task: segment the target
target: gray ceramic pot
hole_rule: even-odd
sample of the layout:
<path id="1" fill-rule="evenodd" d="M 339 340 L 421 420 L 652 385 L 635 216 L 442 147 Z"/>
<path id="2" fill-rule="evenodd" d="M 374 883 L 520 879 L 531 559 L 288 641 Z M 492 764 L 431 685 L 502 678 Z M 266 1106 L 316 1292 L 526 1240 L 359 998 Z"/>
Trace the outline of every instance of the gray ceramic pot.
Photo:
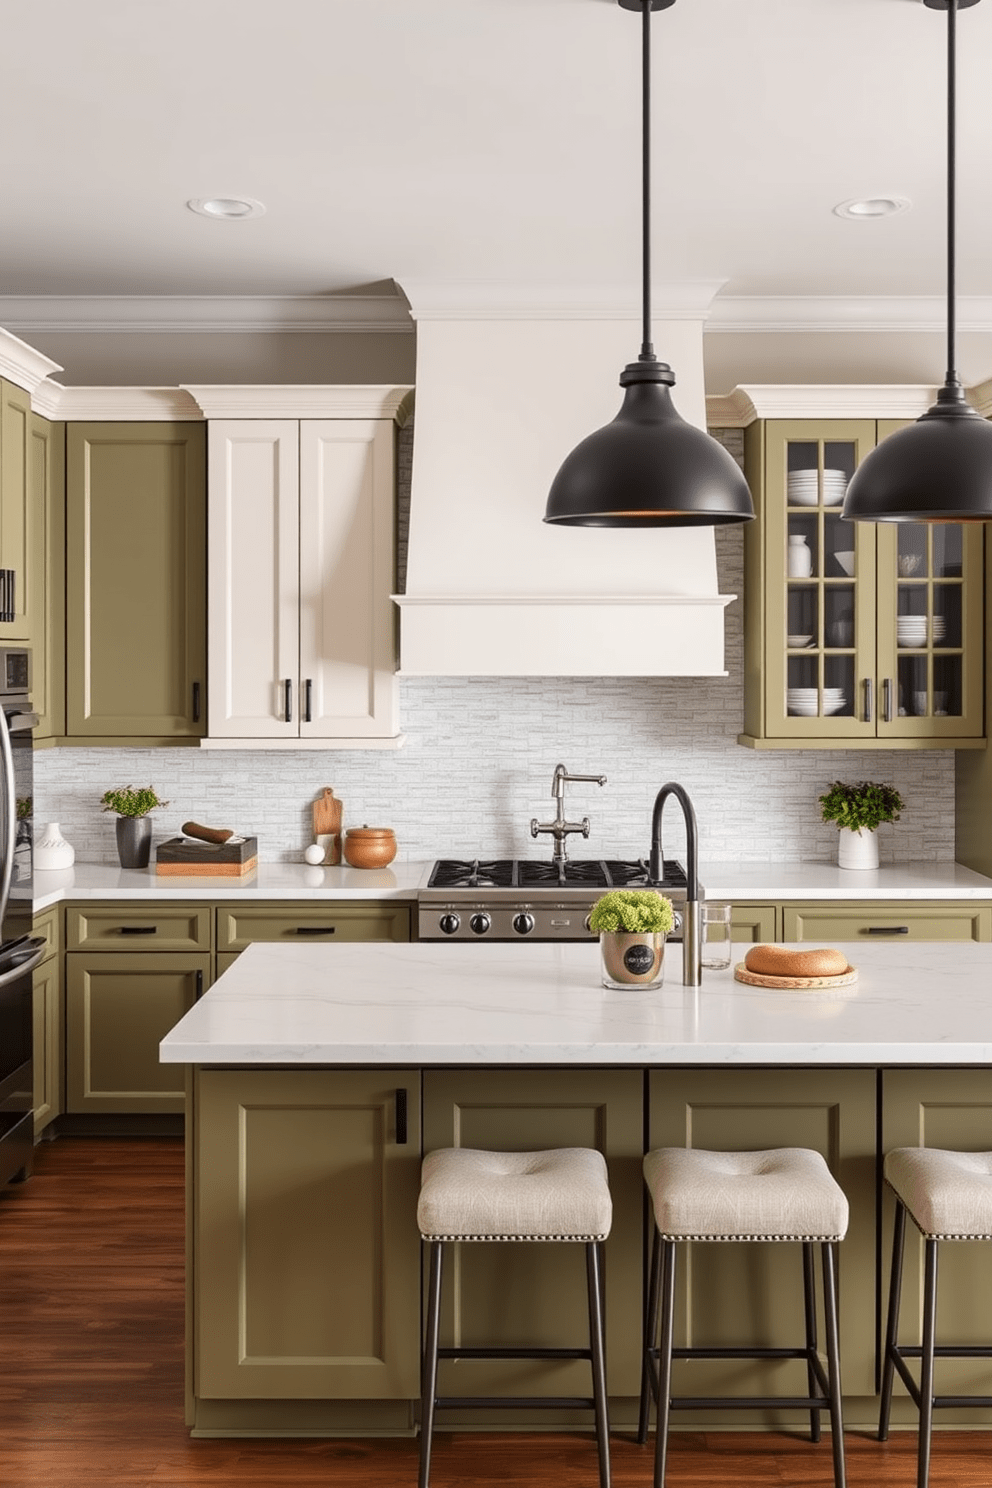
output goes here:
<path id="1" fill-rule="evenodd" d="M 123 868 L 136 869 L 146 868 L 149 863 L 152 831 L 150 816 L 142 817 L 118 817 L 116 824 L 117 843 L 120 862 Z"/>

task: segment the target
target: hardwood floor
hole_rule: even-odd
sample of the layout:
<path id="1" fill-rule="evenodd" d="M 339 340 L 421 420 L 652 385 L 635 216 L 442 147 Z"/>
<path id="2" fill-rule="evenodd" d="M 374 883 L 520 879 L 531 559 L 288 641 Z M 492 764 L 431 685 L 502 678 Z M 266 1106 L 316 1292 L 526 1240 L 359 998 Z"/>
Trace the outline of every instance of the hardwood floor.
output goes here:
<path id="1" fill-rule="evenodd" d="M 191 1441 L 183 1423 L 183 1150 L 179 1140 L 64 1139 L 37 1148 L 34 1178 L 0 1194 L 0 1485 L 4 1488 L 276 1488 L 407 1488 L 416 1483 L 416 1442 L 411 1440 Z M 521 1488 L 596 1488 L 595 1450 L 588 1436 L 533 1434 L 440 1434 L 431 1471 L 434 1488 L 466 1488 L 495 1482 Z M 676 1434 L 672 1439 L 668 1488 L 801 1488 L 826 1488 L 832 1481 L 829 1444 L 763 1434 Z M 884 1445 L 856 1432 L 846 1438 L 849 1488 L 914 1488 L 916 1436 L 900 1433 Z M 936 1436 L 931 1488 L 988 1488 L 992 1481 L 992 1433 L 957 1433 Z M 651 1481 L 652 1450 L 619 1437 L 611 1445 L 615 1488 L 647 1488 Z"/>

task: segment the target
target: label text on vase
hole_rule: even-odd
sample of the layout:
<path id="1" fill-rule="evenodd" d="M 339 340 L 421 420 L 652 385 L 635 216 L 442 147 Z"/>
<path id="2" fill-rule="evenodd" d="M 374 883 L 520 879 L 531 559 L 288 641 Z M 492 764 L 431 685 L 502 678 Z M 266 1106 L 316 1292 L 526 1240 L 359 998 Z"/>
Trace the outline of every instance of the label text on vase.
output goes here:
<path id="1" fill-rule="evenodd" d="M 630 973 L 636 975 L 643 975 L 653 970 L 655 955 L 652 948 L 643 944 L 635 944 L 626 950 L 623 957 L 623 964 Z"/>

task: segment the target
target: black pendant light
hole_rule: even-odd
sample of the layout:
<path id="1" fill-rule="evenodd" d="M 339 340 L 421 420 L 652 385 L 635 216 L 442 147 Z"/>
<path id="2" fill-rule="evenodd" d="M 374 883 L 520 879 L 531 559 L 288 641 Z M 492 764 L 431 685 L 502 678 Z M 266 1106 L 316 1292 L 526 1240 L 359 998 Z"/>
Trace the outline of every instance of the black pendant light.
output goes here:
<path id="1" fill-rule="evenodd" d="M 862 462 L 848 486 L 841 516 L 849 520 L 937 522 L 992 521 L 992 425 L 968 405 L 955 366 L 955 172 L 956 118 L 956 13 L 979 0 L 923 0 L 928 8 L 947 11 L 947 372 L 935 404 L 913 424 L 890 435 Z"/>
<path id="2" fill-rule="evenodd" d="M 621 8 L 642 12 L 643 321 L 642 344 L 638 360 L 626 366 L 618 379 L 626 394 L 617 418 L 582 441 L 565 460 L 551 486 L 544 521 L 560 525 L 606 527 L 705 526 L 750 520 L 754 514 L 749 488 L 734 458 L 705 432 L 684 421 L 673 406 L 669 390 L 676 380 L 671 368 L 656 359 L 651 339 L 650 187 L 650 12 L 670 7 L 675 0 L 617 0 Z"/>

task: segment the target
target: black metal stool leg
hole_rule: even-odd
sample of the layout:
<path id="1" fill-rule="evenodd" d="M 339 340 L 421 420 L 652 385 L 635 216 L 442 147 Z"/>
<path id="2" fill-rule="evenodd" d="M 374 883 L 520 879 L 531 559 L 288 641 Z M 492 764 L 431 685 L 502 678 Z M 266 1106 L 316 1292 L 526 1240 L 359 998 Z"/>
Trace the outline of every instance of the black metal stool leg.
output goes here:
<path id="1" fill-rule="evenodd" d="M 437 1387 L 438 1350 L 441 1294 L 443 1242 L 433 1241 L 431 1245 L 430 1272 L 428 1289 L 426 1331 L 421 1370 L 421 1429 L 418 1488 L 428 1488 Z"/>
<path id="2" fill-rule="evenodd" d="M 610 1488 L 609 1430 L 605 1365 L 604 1314 L 601 1262 L 601 1245 L 597 1242 L 590 1242 L 586 1246 L 591 1366 L 599 1468 L 600 1488 Z"/>
<path id="3" fill-rule="evenodd" d="M 646 1440 L 649 1428 L 651 1399 L 654 1393 L 654 1379 L 651 1366 L 651 1350 L 656 1347 L 659 1322 L 661 1264 L 661 1242 L 656 1227 L 654 1229 L 649 1278 L 649 1291 L 644 1323 L 640 1406 L 637 1442 L 643 1444 Z"/>
<path id="4" fill-rule="evenodd" d="M 883 1362 L 878 1437 L 879 1442 L 888 1438 L 895 1369 L 894 1359 L 897 1341 L 900 1307 L 905 1234 L 906 1210 L 900 1199 L 896 1199 L 890 1284 Z"/>
<path id="5" fill-rule="evenodd" d="M 655 1462 L 654 1467 L 654 1488 L 664 1488 L 666 1466 L 672 1378 L 672 1360 L 676 1267 L 676 1242 L 667 1240 L 662 1243 L 663 1259 L 661 1290 L 661 1334 L 659 1343 Z"/>
<path id="6" fill-rule="evenodd" d="M 817 1337 L 814 1278 L 813 1242 L 805 1241 L 802 1246 L 803 1258 L 804 1307 L 805 1317 L 807 1360 L 807 1374 L 809 1394 L 813 1397 L 819 1394 L 819 1386 L 812 1362 L 817 1346 Z M 818 1443 L 821 1438 L 821 1415 L 819 1409 L 813 1408 L 810 1412 L 811 1442 Z"/>
<path id="7" fill-rule="evenodd" d="M 925 1269 L 923 1303 L 923 1327 L 920 1382 L 920 1410 L 918 1456 L 917 1488 L 927 1488 L 929 1475 L 934 1389 L 934 1358 L 937 1275 L 937 1240 L 928 1238 L 925 1244 Z"/>
<path id="8" fill-rule="evenodd" d="M 823 1280 L 824 1308 L 832 1446 L 835 1488 L 845 1488 L 845 1470 L 838 1328 L 838 1314 L 835 1263 L 836 1245 L 832 1242 L 824 1242 L 821 1249 Z"/>

